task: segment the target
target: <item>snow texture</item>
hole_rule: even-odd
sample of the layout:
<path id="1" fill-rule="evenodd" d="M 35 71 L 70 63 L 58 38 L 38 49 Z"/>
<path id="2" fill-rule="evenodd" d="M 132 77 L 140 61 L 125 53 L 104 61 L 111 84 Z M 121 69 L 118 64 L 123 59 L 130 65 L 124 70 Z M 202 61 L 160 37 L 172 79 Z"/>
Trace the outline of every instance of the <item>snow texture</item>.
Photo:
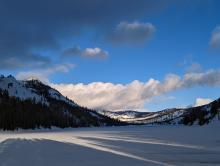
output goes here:
<path id="1" fill-rule="evenodd" d="M 27 81 L 22 81 L 16 80 L 13 76 L 3 77 L 5 76 L 0 76 L 0 89 L 8 91 L 9 96 L 13 97 L 17 97 L 22 100 L 30 99 L 35 101 L 36 103 L 40 103 L 44 104 L 49 105 L 49 102 L 48 102 L 46 97 L 38 94 L 36 89 L 26 86 L 27 85 Z M 49 97 L 66 102 L 68 104 L 74 106 L 78 106 L 74 102 L 65 97 L 56 90 L 49 87 L 48 91 L 49 95 Z M 37 83 L 42 83 L 38 80 L 34 80 L 36 83 L 37 86 Z M 32 80 L 27 80 L 30 81 Z"/>
<path id="2" fill-rule="evenodd" d="M 45 130 L 31 131 L 31 130 L 12 132 L 0 132 L 0 166 L 49 166 L 70 166 L 74 165 L 79 166 L 124 166 L 175 166 L 215 166 L 220 165 L 220 131 L 220 121 L 216 120 L 209 125 L 201 126 L 194 125 L 190 127 L 186 126 L 137 126 L 115 127 L 91 128 L 70 129 L 60 130 L 62 129 Z"/>
<path id="3" fill-rule="evenodd" d="M 35 90 L 31 88 L 28 88 L 24 85 L 26 85 L 26 82 L 22 81 L 19 81 L 15 79 L 15 78 L 11 76 L 5 77 L 1 76 L 0 79 L 0 87 L 3 91 L 4 90 L 8 91 L 9 96 L 17 97 L 21 99 L 21 100 L 30 99 L 34 100 L 38 103 L 41 102 L 45 104 L 48 104 L 45 98 L 44 97 L 39 95 L 35 93 Z"/>
<path id="4" fill-rule="evenodd" d="M 182 116 L 184 112 L 184 109 L 166 109 L 166 110 L 155 112 L 145 112 L 127 111 L 120 111 L 116 112 L 106 111 L 96 111 L 99 113 L 114 119 L 117 119 L 124 122 L 140 124 L 149 124 L 153 123 L 162 122 L 175 119 Z"/>

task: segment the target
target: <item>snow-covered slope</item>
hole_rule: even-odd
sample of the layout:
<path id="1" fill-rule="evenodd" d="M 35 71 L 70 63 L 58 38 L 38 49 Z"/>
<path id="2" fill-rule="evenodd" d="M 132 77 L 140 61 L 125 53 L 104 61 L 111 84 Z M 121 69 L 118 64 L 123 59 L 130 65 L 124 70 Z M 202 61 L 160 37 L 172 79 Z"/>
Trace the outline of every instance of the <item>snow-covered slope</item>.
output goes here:
<path id="1" fill-rule="evenodd" d="M 114 125 L 118 125 L 122 124 L 122 123 L 87 108 L 82 107 L 78 105 L 73 101 L 64 96 L 56 90 L 45 84 L 37 80 L 33 80 L 21 81 L 17 80 L 12 76 L 5 77 L 0 75 L 0 129 L 13 130 L 19 128 L 34 128 L 45 127 L 49 128 L 52 126 L 63 127 L 82 127 L 93 126 Z"/>
<path id="2" fill-rule="evenodd" d="M 135 119 L 140 118 L 144 118 L 144 117 L 152 115 L 154 113 L 148 112 L 141 112 L 129 110 L 121 111 L 110 111 L 102 110 L 98 110 L 97 112 L 106 116 L 116 119 L 123 121 L 126 121 L 124 122 L 132 120 L 133 121 Z"/>
<path id="3" fill-rule="evenodd" d="M 184 109 L 166 109 L 166 110 L 155 112 L 146 112 L 130 111 L 132 110 L 126 111 L 115 111 L 117 112 L 109 111 L 98 111 L 99 113 L 121 121 L 130 123 L 141 124 L 155 123 L 164 121 L 172 119 L 174 119 L 181 116 L 184 112 Z"/>
<path id="4" fill-rule="evenodd" d="M 2 90 L 6 90 L 8 92 L 9 96 L 17 97 L 21 99 L 22 100 L 29 99 L 33 99 L 37 102 L 39 102 L 43 103 L 48 104 L 48 103 L 45 97 L 42 96 L 35 93 L 35 89 L 30 88 L 26 87 L 27 82 L 25 81 L 20 81 L 16 80 L 13 76 L 9 76 L 7 77 L 1 76 L 0 79 L 0 89 Z"/>
<path id="5" fill-rule="evenodd" d="M 59 100 L 61 100 L 73 106 L 78 106 L 75 103 L 62 95 L 56 90 L 50 87 L 45 85 L 38 80 L 33 80 L 21 81 L 17 80 L 12 76 L 11 75 L 7 77 L 1 76 L 0 77 L 0 88 L 1 90 L 5 90 L 8 92 L 9 96 L 17 97 L 22 100 L 31 99 L 35 101 L 37 103 L 42 103 L 48 105 L 49 103 L 47 98 L 50 97 Z M 43 90 L 39 88 L 44 88 L 44 92 Z"/>
<path id="6" fill-rule="evenodd" d="M 203 124 L 211 122 L 217 116 L 220 120 L 220 99 L 218 99 L 209 104 L 202 106 L 189 108 L 181 109 L 175 109 L 177 108 L 170 109 L 166 109 L 161 111 L 155 112 L 147 112 L 127 111 L 120 111 L 116 112 L 108 111 L 98 111 L 99 113 L 110 117 L 121 121 L 133 124 L 183 124 L 187 125 L 198 124 L 203 125 Z"/>
<path id="7" fill-rule="evenodd" d="M 184 109 L 168 109 L 156 112 L 141 112 L 129 110 L 113 112 L 109 111 L 96 111 L 85 108 L 78 105 L 64 96 L 56 90 L 45 84 L 37 80 L 20 81 L 11 76 L 5 77 L 0 75 L 0 128 L 11 129 L 21 126 L 27 128 L 33 128 L 43 126 L 49 127 L 52 125 L 60 127 L 72 127 L 89 126 L 112 125 L 139 124 L 183 124 L 187 125 L 198 124 L 202 125 L 211 122 L 213 118 L 218 117 L 220 120 L 220 99 L 216 100 L 209 104 L 202 106 Z M 19 126 L 15 125 L 19 123 Z"/>

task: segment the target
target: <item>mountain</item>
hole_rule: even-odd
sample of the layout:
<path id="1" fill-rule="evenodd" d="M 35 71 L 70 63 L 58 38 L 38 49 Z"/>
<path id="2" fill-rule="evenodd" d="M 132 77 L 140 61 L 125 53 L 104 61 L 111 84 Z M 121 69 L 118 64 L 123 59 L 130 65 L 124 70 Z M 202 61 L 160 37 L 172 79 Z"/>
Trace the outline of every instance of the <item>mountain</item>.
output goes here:
<path id="1" fill-rule="evenodd" d="M 209 104 L 197 107 L 178 109 L 180 108 L 167 109 L 156 112 L 140 112 L 131 110 L 119 111 L 116 112 L 99 110 L 97 111 L 80 106 L 73 101 L 64 96 L 56 90 L 47 85 L 44 84 L 38 80 L 31 80 L 21 81 L 17 80 L 12 76 L 4 77 L 3 74 L 0 78 L 0 129 L 7 130 L 14 130 L 20 128 L 26 129 L 45 128 L 51 128 L 52 126 L 64 128 L 67 127 L 78 127 L 101 126 L 117 125 L 138 124 L 179 124 L 190 125 L 197 124 L 202 125 L 210 123 L 214 119 L 220 119 L 220 99 L 215 100 Z"/>
<path id="2" fill-rule="evenodd" d="M 141 112 L 130 110 L 121 111 L 117 111 L 113 112 L 114 111 L 96 111 L 99 113 L 106 116 L 119 120 L 123 122 L 134 124 L 146 124 L 160 122 L 165 121 L 170 119 L 174 119 L 178 117 L 183 114 L 184 111 L 181 109 L 177 109 L 173 108 L 175 109 L 168 109 L 156 112 Z"/>
<path id="3" fill-rule="evenodd" d="M 128 111 L 118 111 L 114 112 L 108 111 L 98 111 L 99 113 L 104 115 L 121 121 L 124 122 L 132 124 L 179 124 L 190 125 L 197 124 L 202 125 L 207 124 L 216 119 L 220 120 L 220 98 L 209 104 L 197 107 L 186 108 L 182 109 L 176 108 L 170 109 L 166 109 L 161 111 L 155 112 L 139 112 L 130 110 Z"/>
<path id="4" fill-rule="evenodd" d="M 185 112 L 183 116 L 179 117 L 179 123 L 187 125 L 191 125 L 196 124 L 202 125 L 207 124 L 211 122 L 215 119 L 216 119 L 220 120 L 220 98 L 208 104 L 202 106 L 189 108 L 185 109 Z M 173 121 L 174 120 L 170 121 L 172 123 Z"/>
<path id="5" fill-rule="evenodd" d="M 97 112 L 103 115 L 107 116 L 111 118 L 121 120 L 119 121 L 130 122 L 128 121 L 134 122 L 135 119 L 139 119 L 147 117 L 155 113 L 151 112 L 142 112 L 130 110 L 114 111 L 98 110 L 97 111 Z"/>
<path id="6" fill-rule="evenodd" d="M 94 126 L 117 125 L 123 125 L 123 123 L 100 114 L 93 110 L 86 108 L 80 106 L 73 101 L 64 96 L 56 90 L 47 85 L 44 84 L 38 80 L 33 80 L 21 81 L 17 80 L 12 76 L 4 77 L 3 74 L 0 78 L 0 129 L 9 130 L 14 130 L 20 128 L 26 129 L 33 128 L 33 129 L 42 127 L 45 128 L 50 128 L 53 126 L 64 128 L 65 127 L 83 127 Z"/>

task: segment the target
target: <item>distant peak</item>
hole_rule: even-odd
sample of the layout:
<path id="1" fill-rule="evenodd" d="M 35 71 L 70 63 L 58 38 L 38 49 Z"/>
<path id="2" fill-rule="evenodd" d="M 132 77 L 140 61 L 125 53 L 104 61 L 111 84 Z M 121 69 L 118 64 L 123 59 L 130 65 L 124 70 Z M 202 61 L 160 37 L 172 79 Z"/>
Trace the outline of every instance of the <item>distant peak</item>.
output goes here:
<path id="1" fill-rule="evenodd" d="M 36 84 L 44 84 L 45 85 L 42 81 L 35 77 L 31 77 L 23 81 Z"/>
<path id="2" fill-rule="evenodd" d="M 10 75 L 7 76 L 7 77 L 2 74 L 0 76 L 1 79 L 13 80 L 17 80 L 16 79 L 14 76 Z"/>
<path id="3" fill-rule="evenodd" d="M 36 77 L 32 77 L 34 76 L 27 78 L 26 81 L 35 81 L 42 82 Z"/>

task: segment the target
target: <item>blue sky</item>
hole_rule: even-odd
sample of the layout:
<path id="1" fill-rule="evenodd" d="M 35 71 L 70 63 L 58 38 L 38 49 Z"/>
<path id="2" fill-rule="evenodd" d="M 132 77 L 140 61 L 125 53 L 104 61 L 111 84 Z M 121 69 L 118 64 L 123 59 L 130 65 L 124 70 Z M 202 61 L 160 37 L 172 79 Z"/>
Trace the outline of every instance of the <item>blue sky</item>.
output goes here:
<path id="1" fill-rule="evenodd" d="M 88 34 L 84 34 L 78 38 L 73 40 L 71 45 L 78 45 L 83 48 L 92 47 L 99 47 L 109 52 L 109 56 L 107 60 L 93 59 L 85 59 L 79 58 L 71 59 L 78 65 L 70 74 L 68 78 L 65 75 L 62 79 L 68 82 L 82 82 L 89 83 L 95 81 L 101 81 L 117 83 L 127 83 L 135 79 L 145 81 L 151 77 L 159 79 L 163 79 L 164 75 L 171 72 L 172 73 L 182 74 L 187 66 L 177 66 L 185 61 L 189 61 L 188 63 L 198 62 L 205 69 L 216 68 L 220 67 L 218 61 L 220 58 L 217 53 L 210 49 L 209 43 L 211 34 L 215 27 L 219 25 L 220 12 L 218 11 L 217 6 L 207 2 L 209 5 L 197 3 L 188 8 L 188 6 L 170 10 L 168 9 L 159 13 L 136 19 L 140 22 L 149 22 L 156 26 L 156 31 L 153 37 L 150 41 L 144 43 L 131 45 L 132 44 L 123 44 L 113 45 L 100 39 L 100 40 L 94 38 L 89 29 Z M 54 81 L 60 82 L 59 77 L 53 77 Z"/>
<path id="2" fill-rule="evenodd" d="M 143 109 L 154 111 L 171 107 L 183 107 L 195 104 L 197 98 L 203 98 L 205 103 L 209 99 L 215 99 L 219 97 L 220 87 L 219 63 L 220 59 L 220 32 L 218 28 L 220 25 L 220 11 L 219 13 L 220 2 L 216 0 L 192 1 L 159 1 L 157 4 L 152 1 L 140 1 L 132 7 L 133 1 L 130 5 L 123 0 L 119 2 L 115 1 L 109 2 L 106 14 L 102 8 L 103 2 L 97 0 L 92 4 L 86 4 L 90 1 L 84 1 L 74 4 L 70 4 L 82 8 L 83 14 L 76 9 L 69 9 L 71 11 L 67 18 L 63 4 L 56 3 L 54 9 L 48 9 L 52 12 L 42 12 L 44 17 L 48 17 L 46 21 L 37 16 L 42 11 L 36 7 L 53 8 L 40 2 L 34 7 L 24 0 L 23 2 L 24 6 L 36 9 L 35 13 L 31 11 L 27 11 L 23 13 L 31 16 L 25 16 L 23 23 L 20 23 L 21 19 L 17 16 L 11 14 L 7 17 L 0 19 L 19 21 L 15 26 L 24 28 L 27 33 L 6 26 L 4 27 L 12 30 L 5 33 L 12 33 L 18 35 L 11 37 L 10 41 L 14 41 L 15 46 L 4 44 L 5 40 L 1 40 L 2 46 L 0 48 L 3 59 L 2 66 L 8 66 L 1 69 L 3 74 L 13 74 L 19 79 L 25 79 L 29 77 L 36 77 L 55 87 L 63 93 L 80 104 L 88 107 L 114 110 L 121 109 Z M 180 77 L 181 81 L 167 90 L 167 84 L 156 87 L 152 86 L 148 89 L 142 85 L 148 82 L 151 78 L 162 83 L 168 74 L 173 74 L 177 77 Z M 22 8 L 14 7 L 12 1 L 6 8 L 18 13 Z M 193 83 L 182 79 L 185 75 L 193 72 Z M 127 86 L 135 80 L 138 80 L 138 84 L 131 88 Z M 11 49 L 18 50 L 4 55 L 4 50 Z M 60 7 L 60 14 L 52 11 Z M 26 50 L 35 54 L 30 57 Z M 200 80 L 196 79 L 198 75 L 203 75 Z M 128 95 L 138 96 L 131 98 L 127 98 Z M 96 12 L 90 16 L 90 10 Z M 40 30 L 44 25 L 46 30 Z M 95 86 L 93 86 L 98 82 L 102 83 Z M 3 27 L 0 31 L 5 32 Z M 70 23 L 73 18 L 73 25 Z M 213 82 L 208 81 L 209 77 Z M 111 86 L 104 83 L 111 83 Z"/>

